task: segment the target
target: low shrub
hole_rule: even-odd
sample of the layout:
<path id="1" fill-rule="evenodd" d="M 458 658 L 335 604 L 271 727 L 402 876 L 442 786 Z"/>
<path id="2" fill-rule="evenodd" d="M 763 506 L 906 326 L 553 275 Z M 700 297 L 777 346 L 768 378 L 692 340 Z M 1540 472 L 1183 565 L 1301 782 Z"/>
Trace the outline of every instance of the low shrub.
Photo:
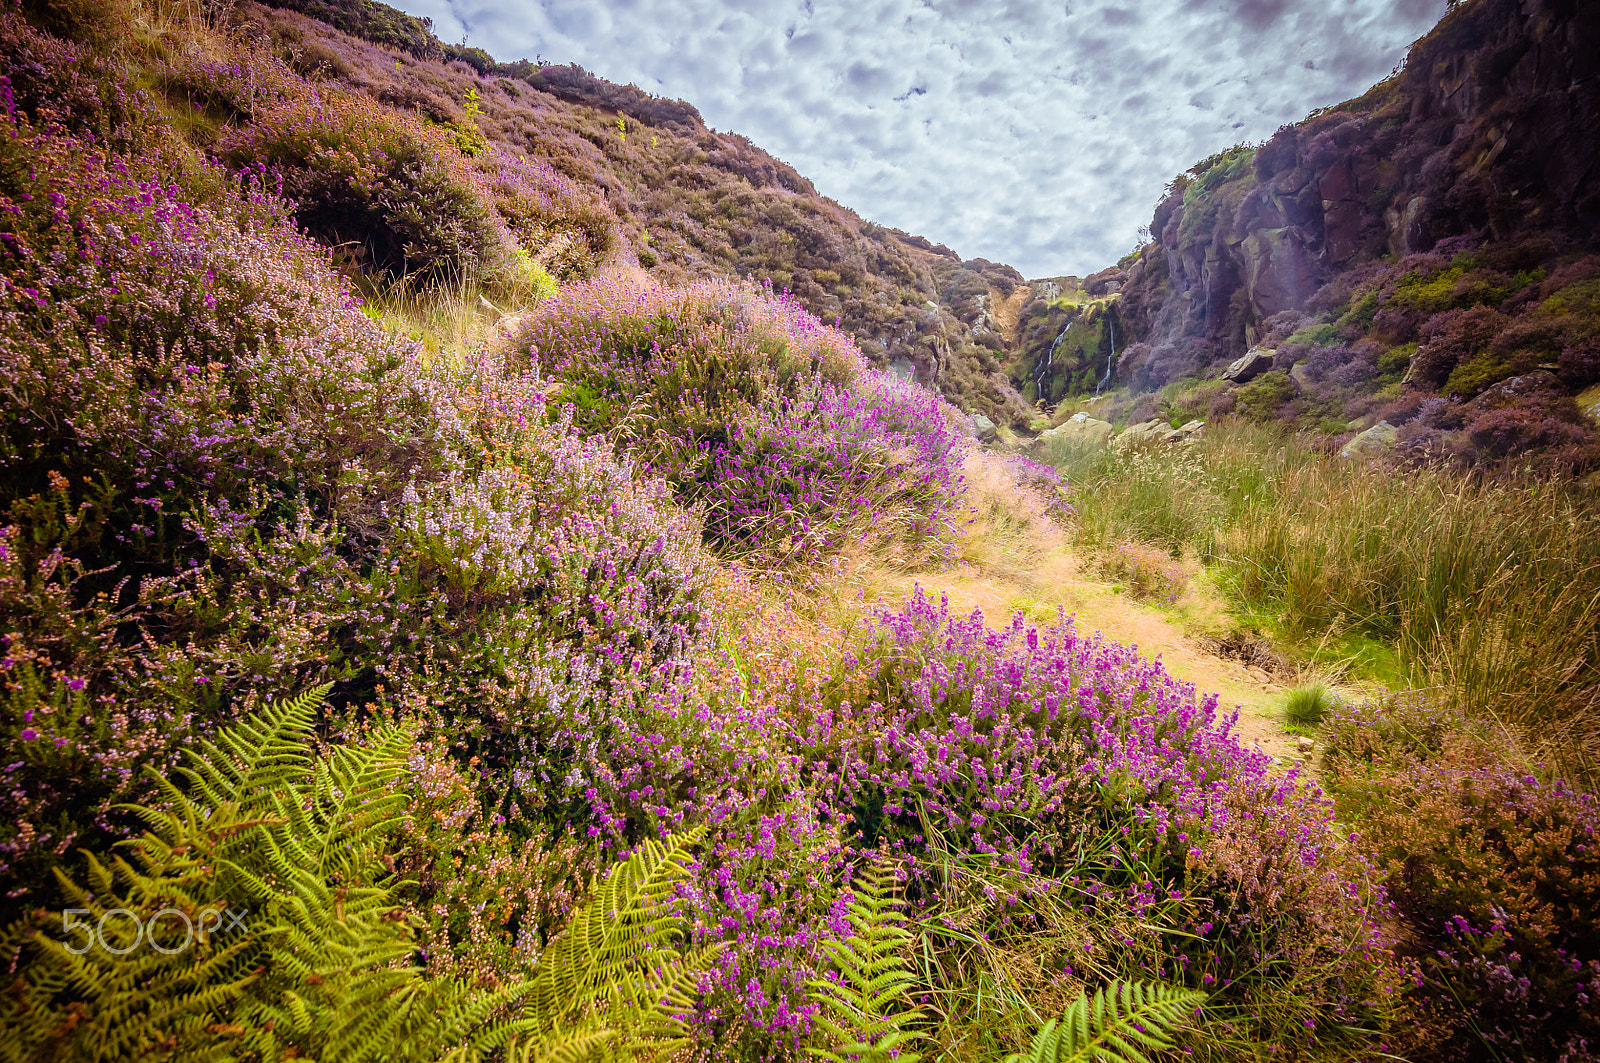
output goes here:
<path id="1" fill-rule="evenodd" d="M 1572 399 L 1558 391 L 1531 389 L 1523 392 L 1506 383 L 1464 407 L 1464 434 L 1476 460 L 1483 463 L 1518 457 L 1531 451 L 1545 451 L 1547 461 L 1566 472 L 1582 472 L 1600 456 L 1600 432 Z"/>
<path id="2" fill-rule="evenodd" d="M 278 696 L 332 679 L 334 707 L 385 705 L 430 729 L 453 728 L 455 753 L 503 764 L 533 716 L 576 692 L 647 689 L 658 668 L 681 661 L 702 630 L 700 525 L 600 444 L 581 443 L 528 378 L 489 355 L 426 367 L 412 344 L 369 320 L 316 246 L 295 234 L 283 203 L 248 186 L 196 207 L 167 186 L 123 175 L 120 160 L 8 116 L 0 156 L 17 193 L 0 253 L 0 387 L 7 398 L 0 424 L 0 619 L 7 741 L 21 753 L 3 797 L 3 891 L 12 905 L 52 887 L 46 868 L 75 846 L 97 845 L 125 829 L 116 806 L 146 793 L 145 768 L 167 769 L 180 746 L 229 720 L 245 697 Z M 484 803 L 521 799 L 508 785 Z"/>
<path id="3" fill-rule="evenodd" d="M 474 159 L 474 168 L 493 206 L 522 250 L 529 256 L 529 264 L 569 281 L 590 275 L 619 245 L 616 218 L 602 200 L 581 188 L 545 162 L 499 148 Z"/>
<path id="4" fill-rule="evenodd" d="M 729 442 L 710 451 L 711 463 L 702 483 L 688 495 L 707 504 L 707 533 L 727 551 L 781 554 L 816 559 L 842 548 L 851 536 L 870 535 L 912 545 L 938 537 L 946 528 L 945 515 L 959 498 L 962 433 L 938 396 L 916 386 L 873 374 L 862 377 L 857 392 L 828 388 L 781 404 L 777 412 L 758 411 L 734 427 Z"/>
<path id="5" fill-rule="evenodd" d="M 1339 711 L 1325 725 L 1324 777 L 1342 818 L 1355 823 L 1364 844 L 1372 848 L 1405 929 L 1402 951 L 1419 963 L 1425 979 L 1413 992 L 1444 1036 L 1427 1057 L 1444 1060 L 1591 1059 L 1600 1038 L 1600 804 L 1594 797 L 1504 758 L 1505 743 L 1471 729 L 1463 720 L 1417 698 Z"/>

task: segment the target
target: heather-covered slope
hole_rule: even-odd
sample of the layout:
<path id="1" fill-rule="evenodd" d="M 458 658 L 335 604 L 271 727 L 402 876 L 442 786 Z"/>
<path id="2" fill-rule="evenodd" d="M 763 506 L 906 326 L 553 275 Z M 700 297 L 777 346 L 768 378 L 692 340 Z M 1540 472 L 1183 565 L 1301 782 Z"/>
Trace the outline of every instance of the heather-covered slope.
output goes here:
<path id="1" fill-rule="evenodd" d="M 1117 313 L 1129 341 L 1117 356 L 1116 383 L 1137 395 L 1188 380 L 1164 393 L 1170 416 L 1244 414 L 1337 433 L 1384 418 L 1402 428 L 1401 443 L 1417 453 L 1482 463 L 1532 451 L 1559 455 L 1572 466 L 1593 466 L 1594 427 L 1569 398 L 1600 378 L 1600 308 L 1594 302 L 1600 240 L 1600 15 L 1593 6 L 1564 0 L 1531 3 L 1479 0 L 1455 6 L 1434 31 L 1415 45 L 1401 71 L 1363 96 L 1283 129 L 1261 146 L 1239 146 L 1204 161 L 1174 181 L 1151 221 L 1152 244 L 1109 276 L 1122 289 Z M 1223 368 L 1257 344 L 1272 357 L 1271 370 L 1248 390 L 1216 383 Z"/>
<path id="2" fill-rule="evenodd" d="M 488 142 L 525 152 L 592 193 L 614 220 L 618 256 L 635 261 L 666 282 L 746 276 L 792 292 L 806 308 L 854 336 L 873 363 L 935 386 L 960 407 L 1021 427 L 1032 417 L 1003 384 L 1003 343 L 993 322 L 981 316 L 981 301 L 1006 297 L 1023 278 L 1011 268 L 978 260 L 963 262 L 953 250 L 918 237 L 873 224 L 817 193 L 811 182 L 743 137 L 707 129 L 692 105 L 650 96 L 631 86 L 617 86 L 575 67 L 497 62 L 480 50 L 439 44 L 416 19 L 404 43 L 390 26 L 399 13 L 374 3 L 283 3 L 374 40 L 362 40 L 287 11 L 248 6 L 239 11 L 269 33 L 278 52 L 308 74 L 441 123 L 460 122 L 468 92 L 478 93 L 476 120 Z"/>

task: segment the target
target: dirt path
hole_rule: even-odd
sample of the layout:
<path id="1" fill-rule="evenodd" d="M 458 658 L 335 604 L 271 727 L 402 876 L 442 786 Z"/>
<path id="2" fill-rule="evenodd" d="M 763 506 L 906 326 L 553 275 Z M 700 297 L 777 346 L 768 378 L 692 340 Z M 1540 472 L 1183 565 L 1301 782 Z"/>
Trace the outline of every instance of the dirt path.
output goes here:
<path id="1" fill-rule="evenodd" d="M 1084 573 L 1074 558 L 1064 551 L 1052 551 L 1043 566 L 1024 581 L 1009 580 L 966 565 L 952 569 L 880 576 L 867 594 L 884 603 L 903 601 L 917 583 L 929 594 L 947 594 L 953 609 L 965 613 L 979 608 L 990 625 L 1005 624 L 1019 609 L 1036 621 L 1053 622 L 1058 606 L 1075 615 L 1079 630 L 1100 633 L 1111 640 L 1136 646 L 1142 654 L 1159 658 L 1169 674 L 1194 684 L 1201 694 L 1217 693 L 1223 709 L 1239 708 L 1238 731 L 1245 741 L 1276 757 L 1288 757 L 1294 740 L 1283 731 L 1277 715 L 1284 688 L 1269 674 L 1208 653 L 1191 633 L 1219 608 L 1199 591 L 1171 610 L 1146 605 L 1114 590 L 1112 585 Z"/>

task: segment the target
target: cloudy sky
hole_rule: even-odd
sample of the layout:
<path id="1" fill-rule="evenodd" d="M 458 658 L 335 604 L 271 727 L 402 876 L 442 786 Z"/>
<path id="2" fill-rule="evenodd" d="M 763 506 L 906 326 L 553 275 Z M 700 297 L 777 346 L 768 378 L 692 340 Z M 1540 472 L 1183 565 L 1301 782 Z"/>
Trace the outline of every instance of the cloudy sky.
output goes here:
<path id="1" fill-rule="evenodd" d="M 525 57 L 578 63 L 601 76 L 695 104 L 711 127 L 742 133 L 813 180 L 820 191 L 872 220 L 924 235 L 963 254 L 1012 263 L 1029 277 L 1092 272 L 1131 251 L 1167 180 L 1205 156 L 1241 141 L 1258 141 L 1309 111 L 1351 97 L 1388 74 L 1411 43 L 1443 15 L 1445 0 L 826 0 L 400 0 L 405 11 L 431 17 L 440 38 L 474 44 L 505 60 Z"/>

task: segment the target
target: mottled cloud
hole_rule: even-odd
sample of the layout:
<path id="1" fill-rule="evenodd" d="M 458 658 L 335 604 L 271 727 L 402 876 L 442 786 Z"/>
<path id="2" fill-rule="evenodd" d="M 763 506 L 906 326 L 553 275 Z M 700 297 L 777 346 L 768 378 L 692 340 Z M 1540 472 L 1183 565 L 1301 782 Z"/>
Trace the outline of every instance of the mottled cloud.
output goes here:
<path id="1" fill-rule="evenodd" d="M 432 18 L 441 38 L 468 40 L 502 59 L 531 58 L 578 63 L 603 77 L 692 102 L 715 128 L 739 132 L 813 179 L 819 190 L 874 221 L 922 234 L 970 256 L 1009 262 L 1033 277 L 1093 271 L 1127 253 L 1169 179 L 1202 157 L 1241 141 L 1258 141 L 1309 111 L 1359 94 L 1389 71 L 1444 11 L 1444 0 L 1040 0 L 402 0 L 405 10 Z"/>

